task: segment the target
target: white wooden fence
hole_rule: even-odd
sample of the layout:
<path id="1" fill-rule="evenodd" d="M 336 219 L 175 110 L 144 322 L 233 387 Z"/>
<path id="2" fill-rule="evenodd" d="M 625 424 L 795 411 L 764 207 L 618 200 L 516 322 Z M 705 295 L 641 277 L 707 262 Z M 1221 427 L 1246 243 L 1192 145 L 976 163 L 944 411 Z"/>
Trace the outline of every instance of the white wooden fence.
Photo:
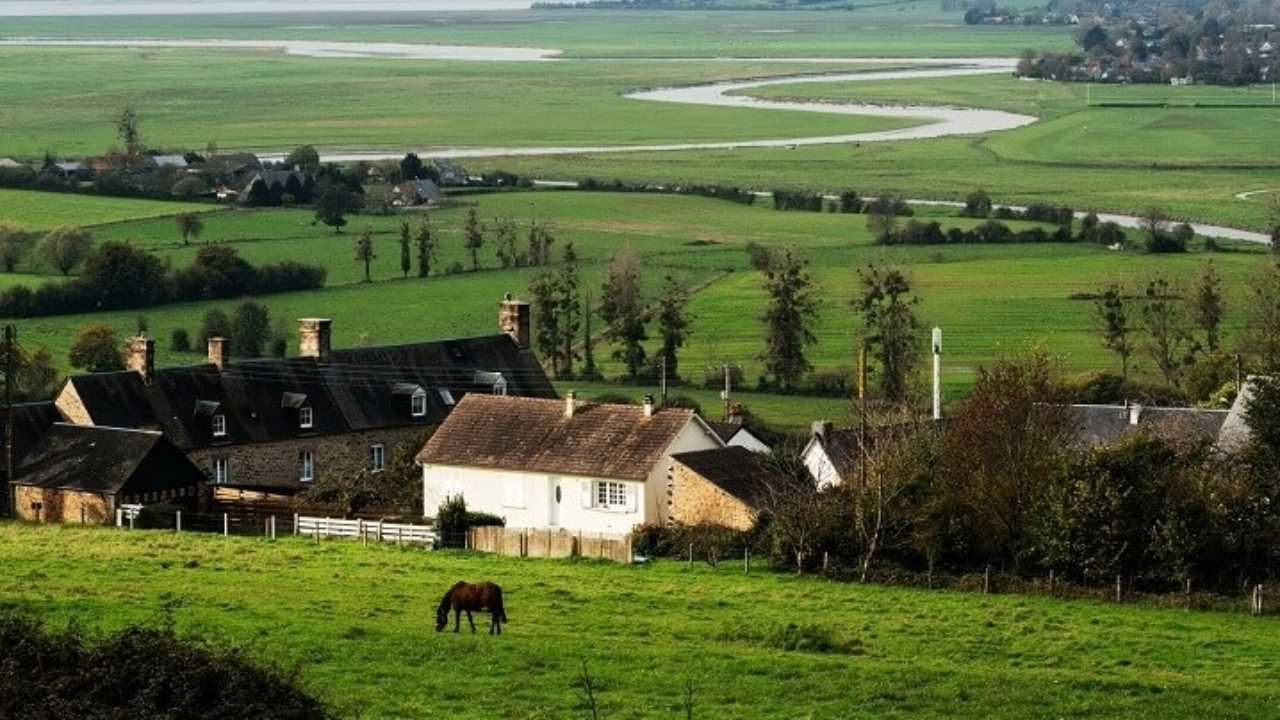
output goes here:
<path id="1" fill-rule="evenodd" d="M 409 524 L 389 523 L 381 521 L 349 520 L 324 517 L 295 516 L 295 534 L 319 539 L 330 538 L 358 539 L 366 543 L 370 541 L 395 543 L 399 545 L 410 544 L 420 544 L 429 548 L 434 546 L 437 536 L 435 530 L 430 526 Z"/>

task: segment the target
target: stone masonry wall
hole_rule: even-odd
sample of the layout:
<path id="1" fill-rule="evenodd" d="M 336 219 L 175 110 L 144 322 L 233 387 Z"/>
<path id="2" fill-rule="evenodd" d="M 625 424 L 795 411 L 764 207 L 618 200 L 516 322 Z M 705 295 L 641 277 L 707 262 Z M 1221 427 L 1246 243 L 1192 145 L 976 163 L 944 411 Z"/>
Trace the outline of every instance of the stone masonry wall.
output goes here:
<path id="1" fill-rule="evenodd" d="M 114 500 L 111 496 L 94 493 L 52 490 L 27 486 L 17 486 L 16 491 L 17 511 L 20 519 L 27 521 L 35 521 L 77 524 L 114 524 L 115 507 Z M 35 509 L 36 504 L 40 504 L 40 510 Z"/>
<path id="2" fill-rule="evenodd" d="M 679 462 L 674 462 L 669 473 L 670 510 L 668 515 L 670 522 L 687 525 L 713 524 L 741 530 L 748 530 L 755 524 L 756 514 L 752 508 L 699 475 Z"/>

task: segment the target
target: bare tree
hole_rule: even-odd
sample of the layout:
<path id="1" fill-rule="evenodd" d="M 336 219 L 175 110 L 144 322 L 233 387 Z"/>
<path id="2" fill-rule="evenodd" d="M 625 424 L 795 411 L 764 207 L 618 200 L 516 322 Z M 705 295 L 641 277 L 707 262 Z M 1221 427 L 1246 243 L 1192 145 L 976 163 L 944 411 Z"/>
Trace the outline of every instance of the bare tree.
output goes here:
<path id="1" fill-rule="evenodd" d="M 581 662 L 580 672 L 577 684 L 582 695 L 583 706 L 591 720 L 598 720 L 599 716 L 597 700 L 595 696 L 596 692 L 596 686 L 595 681 L 590 672 L 585 657 Z"/>
<path id="2" fill-rule="evenodd" d="M 817 482 L 809 473 L 801 458 L 802 445 L 793 440 L 776 448 L 763 461 L 773 478 L 762 489 L 762 506 L 764 514 L 768 516 L 775 552 L 794 561 L 797 574 L 802 574 L 806 566 L 818 552 L 822 537 L 833 527 L 838 524 L 842 509 L 835 493 L 819 487 Z"/>
<path id="3" fill-rule="evenodd" d="M 1198 346 L 1192 334 L 1191 322 L 1177 287 L 1163 276 L 1157 276 L 1148 282 L 1141 303 L 1141 317 L 1147 333 L 1145 348 L 1168 384 L 1175 385 L 1183 368 L 1191 364 Z"/>

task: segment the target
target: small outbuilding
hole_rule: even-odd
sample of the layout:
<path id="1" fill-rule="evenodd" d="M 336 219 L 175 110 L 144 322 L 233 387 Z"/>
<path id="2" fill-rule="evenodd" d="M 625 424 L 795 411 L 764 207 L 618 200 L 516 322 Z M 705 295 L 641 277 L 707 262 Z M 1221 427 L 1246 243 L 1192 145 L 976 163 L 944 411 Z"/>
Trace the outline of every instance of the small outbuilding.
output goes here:
<path id="1" fill-rule="evenodd" d="M 160 432 L 58 423 L 53 426 L 17 467 L 14 494 L 18 517 L 27 521 L 105 524 L 113 522 L 117 510 L 127 505 L 143 506 L 162 503 L 197 508 L 206 478 L 203 472 Z"/>
<path id="2" fill-rule="evenodd" d="M 672 456 L 672 466 L 668 477 L 669 519 L 672 523 L 687 525 L 716 525 L 741 530 L 748 530 L 753 527 L 771 492 L 783 487 L 781 476 L 769 468 L 766 456 L 741 446 L 729 447 L 681 453 Z"/>
<path id="3" fill-rule="evenodd" d="M 446 199 L 438 185 L 430 180 L 415 180 L 393 186 L 388 192 L 389 202 L 393 207 L 432 206 L 440 204 Z"/>

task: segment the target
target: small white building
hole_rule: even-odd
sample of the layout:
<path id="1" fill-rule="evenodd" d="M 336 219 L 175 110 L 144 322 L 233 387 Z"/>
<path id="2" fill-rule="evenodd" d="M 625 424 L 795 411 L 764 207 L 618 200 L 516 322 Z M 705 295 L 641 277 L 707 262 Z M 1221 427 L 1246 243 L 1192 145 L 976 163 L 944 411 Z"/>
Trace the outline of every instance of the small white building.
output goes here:
<path id="1" fill-rule="evenodd" d="M 636 406 L 576 402 L 572 394 L 564 400 L 493 396 L 475 393 L 466 395 L 417 456 L 423 469 L 424 516 L 434 516 L 443 500 L 461 495 L 470 510 L 502 516 L 509 527 L 623 535 L 642 524 L 665 522 L 669 511 L 666 493 L 673 454 L 723 447 L 715 433 L 689 409 L 655 409 L 652 403 Z"/>
<path id="2" fill-rule="evenodd" d="M 742 447 L 753 452 L 765 454 L 771 454 L 772 448 L 758 435 L 741 422 L 729 421 L 731 422 L 707 422 L 708 425 L 726 447 Z"/>
<path id="3" fill-rule="evenodd" d="M 801 460 L 811 476 L 820 488 L 840 485 L 856 471 L 858 454 L 858 442 L 856 430 L 834 430 L 830 422 L 814 422 L 810 439 L 801 452 Z"/>

